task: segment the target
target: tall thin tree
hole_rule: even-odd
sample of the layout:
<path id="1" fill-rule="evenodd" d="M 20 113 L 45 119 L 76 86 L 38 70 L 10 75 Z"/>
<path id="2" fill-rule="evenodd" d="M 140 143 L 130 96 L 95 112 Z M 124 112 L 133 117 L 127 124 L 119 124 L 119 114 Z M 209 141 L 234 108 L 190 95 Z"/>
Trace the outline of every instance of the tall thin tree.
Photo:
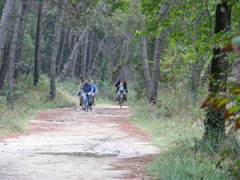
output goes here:
<path id="1" fill-rule="evenodd" d="M 61 26 L 63 23 L 65 15 L 66 10 L 62 7 L 65 7 L 68 1 L 69 0 L 63 0 L 59 8 L 60 10 L 60 14 L 59 18 L 58 18 L 55 26 L 54 37 L 55 38 L 54 43 L 51 59 L 51 66 L 50 89 L 50 97 L 51 99 L 55 99 L 56 95 L 56 67 L 57 57 L 59 49 L 61 37 L 62 29 L 61 31 Z"/>
<path id="2" fill-rule="evenodd" d="M 19 30 L 21 18 L 22 13 L 23 9 L 23 0 L 20 0 L 19 3 L 16 17 L 15 22 L 14 29 L 11 41 L 9 56 L 9 62 L 8 77 L 8 81 L 9 93 L 7 98 L 8 102 L 8 105 L 13 108 L 14 94 L 14 79 L 15 61 L 15 57 L 17 44 L 19 32 Z"/>
<path id="3" fill-rule="evenodd" d="M 30 2 L 29 0 L 25 0 L 23 4 L 23 9 L 20 22 L 19 29 L 19 35 L 17 43 L 17 47 L 15 57 L 15 65 L 19 64 L 20 59 L 21 61 L 22 48 L 24 45 L 25 26 L 25 24 L 27 20 L 27 16 L 29 8 L 29 4 Z M 20 68 L 18 65 L 15 69 L 15 73 L 14 76 L 16 80 L 17 83 L 18 81 L 19 76 Z"/>
<path id="4" fill-rule="evenodd" d="M 160 61 L 162 53 L 163 53 L 164 45 L 166 37 L 166 31 L 163 27 L 163 30 L 160 31 L 160 35 L 157 36 L 155 40 L 155 45 L 154 49 L 153 62 L 151 79 L 150 78 L 150 74 L 148 66 L 147 57 L 146 42 L 146 38 L 142 36 L 141 43 L 142 61 L 143 63 L 144 77 L 147 89 L 148 96 L 150 104 L 151 103 L 156 103 L 157 99 L 158 85 L 159 76 L 160 68 Z M 162 6 L 161 9 L 160 13 L 162 17 L 163 18 L 164 18 L 170 6 L 170 4 L 165 2 Z M 150 83 L 149 84 L 149 79 L 151 80 Z M 161 27 L 162 25 L 160 24 L 159 26 Z"/>
<path id="5" fill-rule="evenodd" d="M 209 94 L 211 96 L 215 96 L 217 93 L 226 91 L 226 83 L 227 75 L 228 61 L 225 55 L 221 55 L 220 52 L 220 48 L 216 47 L 213 51 L 213 57 L 211 62 L 210 75 Z M 205 132 L 204 134 L 205 140 L 211 140 L 211 142 L 215 143 L 219 143 L 219 141 L 223 136 L 225 132 L 225 124 L 224 120 L 223 115 L 224 108 L 221 109 L 216 111 L 212 111 L 208 109 L 206 114 L 206 118 L 204 122 L 205 128 Z M 217 5 L 215 17 L 215 28 L 214 33 L 217 34 L 219 33 L 228 31 L 230 27 L 231 13 L 231 6 L 229 5 L 230 1 L 226 0 L 223 0 L 222 2 Z"/>
<path id="6" fill-rule="evenodd" d="M 85 36 L 85 34 L 88 30 L 89 29 L 89 25 L 87 25 L 82 33 L 79 37 L 78 41 L 77 42 L 74 46 L 70 56 L 66 63 L 65 64 L 63 69 L 59 77 L 59 81 L 62 82 L 65 80 L 65 79 L 70 73 L 72 69 L 73 68 L 76 68 L 74 67 L 73 66 L 74 62 L 74 57 L 75 59 L 76 55 L 79 51 L 80 46 Z"/>
<path id="7" fill-rule="evenodd" d="M 38 14 L 37 29 L 36 38 L 35 49 L 35 53 L 34 70 L 34 84 L 36 87 L 39 81 L 39 74 L 40 66 L 39 68 L 40 57 L 41 41 L 42 22 L 42 12 L 44 0 L 39 0 Z"/>
<path id="8" fill-rule="evenodd" d="M 7 37 L 8 32 L 10 28 L 10 24 L 15 3 L 15 0 L 6 0 L 2 15 L 1 21 L 0 24 L 0 35 L 1 33 L 0 40 L 0 58 L 1 60 L 3 55 L 4 49 L 4 48 Z"/>

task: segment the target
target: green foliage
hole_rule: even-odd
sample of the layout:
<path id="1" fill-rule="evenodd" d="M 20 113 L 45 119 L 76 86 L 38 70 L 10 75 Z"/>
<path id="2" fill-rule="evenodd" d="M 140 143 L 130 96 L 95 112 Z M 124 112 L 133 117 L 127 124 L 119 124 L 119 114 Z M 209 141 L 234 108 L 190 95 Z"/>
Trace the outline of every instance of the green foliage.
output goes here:
<path id="1" fill-rule="evenodd" d="M 237 13 L 240 8 L 240 4 L 235 1 L 229 1 L 232 7 L 232 17 L 231 28 L 227 33 L 223 32 L 214 35 L 214 26 L 216 6 L 222 1 L 206 0 L 192 0 L 176 1 L 170 4 L 170 7 L 168 11 L 167 17 L 163 19 L 159 16 L 159 12 L 163 4 L 170 1 L 158 0 L 143 0 L 139 5 L 144 15 L 146 15 L 150 21 L 146 21 L 147 25 L 146 25 L 148 33 L 156 33 L 160 30 L 158 24 L 161 23 L 161 27 L 164 28 L 170 29 L 168 36 L 168 39 L 172 47 L 177 46 L 177 48 L 186 54 L 185 60 L 192 63 L 204 59 L 209 61 L 212 57 L 212 49 L 216 47 L 222 47 L 228 43 L 230 38 L 239 35 L 238 30 L 239 26 L 238 22 L 239 16 Z"/>
<path id="2" fill-rule="evenodd" d="M 25 131 L 28 127 L 29 123 L 29 119 L 35 114 L 36 110 L 43 109 L 51 108 L 66 107 L 72 106 L 76 104 L 71 98 L 71 95 L 64 90 L 59 87 L 57 93 L 57 97 L 55 101 L 50 101 L 49 94 L 49 79 L 45 76 L 41 76 L 41 78 L 38 86 L 36 87 L 33 86 L 33 80 L 32 76 L 24 76 L 16 86 L 15 91 L 16 94 L 15 99 L 15 105 L 13 110 L 8 108 L 6 101 L 5 90 L 2 90 L 2 93 L 0 97 L 0 112 L 1 116 L 0 121 L 0 135 L 3 135 Z"/>
<path id="3" fill-rule="evenodd" d="M 188 72 L 190 72 L 190 65 L 187 61 L 186 63 L 184 55 L 181 51 L 177 50 L 174 46 L 173 48 L 169 47 L 171 48 L 166 49 L 162 57 L 162 59 L 164 60 L 160 61 L 160 81 L 163 82 L 170 84 L 176 83 L 178 82 L 182 82 L 186 81 L 189 77 Z"/>
<path id="4" fill-rule="evenodd" d="M 123 11 L 127 10 L 127 9 L 129 5 L 129 0 L 116 0 L 113 2 L 112 2 L 109 0 L 107 0 L 107 3 L 112 4 L 112 7 L 110 11 L 110 14 L 117 10 L 122 10 Z"/>
<path id="5" fill-rule="evenodd" d="M 161 153 L 156 159 L 146 167 L 147 173 L 151 178 L 158 180 L 166 179 L 173 180 L 177 179 L 180 180 L 197 180 L 201 179 L 214 180 L 220 180 L 235 179 L 230 174 L 228 162 L 232 162 L 233 158 L 228 159 L 226 162 L 221 161 L 221 168 L 217 167 L 217 162 L 221 160 L 221 157 L 211 149 L 211 147 L 204 143 L 201 139 L 202 134 L 204 130 L 203 125 L 201 121 L 204 117 L 204 112 L 199 110 L 198 106 L 202 102 L 197 102 L 196 104 L 188 103 L 190 98 L 184 84 L 180 84 L 175 89 L 171 88 L 161 89 L 159 92 L 160 96 L 156 106 L 146 104 L 144 100 L 139 101 L 132 107 L 133 115 L 131 121 L 139 126 L 148 133 L 153 136 L 153 143 L 160 146 Z M 228 139 L 222 148 L 223 149 L 234 144 L 232 140 Z M 235 165 L 238 160 L 234 160 Z"/>

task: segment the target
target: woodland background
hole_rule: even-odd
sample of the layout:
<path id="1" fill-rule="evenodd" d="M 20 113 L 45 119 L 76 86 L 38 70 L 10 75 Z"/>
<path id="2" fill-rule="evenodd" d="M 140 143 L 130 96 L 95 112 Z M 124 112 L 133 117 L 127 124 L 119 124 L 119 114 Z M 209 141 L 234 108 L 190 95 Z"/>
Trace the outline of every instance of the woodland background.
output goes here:
<path id="1" fill-rule="evenodd" d="M 240 175 L 239 136 L 237 130 L 240 126 L 238 115 L 240 98 L 238 88 L 240 74 L 239 59 L 239 52 L 223 53 L 221 49 L 231 44 L 231 39 L 239 36 L 240 24 L 240 5 L 239 0 L 69 0 L 0 0 L 0 7 L 0 112 L 2 116 L 0 120 L 0 134 L 8 134 L 26 130 L 29 117 L 38 109 L 71 106 L 77 103 L 77 87 L 81 80 L 86 78 L 94 79 L 100 91 L 98 97 L 99 104 L 114 101 L 115 91 L 113 85 L 120 77 L 124 77 L 129 85 L 129 104 L 134 115 L 131 120 L 156 138 L 154 143 L 163 148 L 165 155 L 161 155 L 147 167 L 148 173 L 157 179 L 238 179 Z M 202 102 L 205 109 L 200 109 Z"/>

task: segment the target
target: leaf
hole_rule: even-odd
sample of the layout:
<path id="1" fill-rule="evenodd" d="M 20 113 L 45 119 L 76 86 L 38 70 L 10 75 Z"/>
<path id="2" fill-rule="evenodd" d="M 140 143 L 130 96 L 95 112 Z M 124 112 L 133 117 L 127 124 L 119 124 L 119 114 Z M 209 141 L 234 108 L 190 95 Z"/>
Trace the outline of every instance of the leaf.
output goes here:
<path id="1" fill-rule="evenodd" d="M 233 115 L 239 110 L 239 106 L 233 106 L 233 107 L 229 109 L 224 112 L 224 118 L 225 120 L 229 118 L 229 117 Z"/>
<path id="2" fill-rule="evenodd" d="M 208 97 L 203 103 L 201 106 L 202 109 L 210 105 L 210 104 L 214 102 L 215 98 L 213 97 Z"/>
<path id="3" fill-rule="evenodd" d="M 236 160 L 236 165 L 239 166 L 240 166 L 240 158 Z"/>
<path id="4" fill-rule="evenodd" d="M 216 97 L 218 98 L 215 98 L 211 106 L 212 109 L 215 110 L 219 109 L 217 106 L 219 102 L 220 102 L 222 98 L 220 97 Z"/>
<path id="5" fill-rule="evenodd" d="M 217 105 L 217 109 L 219 109 L 226 105 L 230 100 L 229 98 L 221 98 Z"/>
<path id="6" fill-rule="evenodd" d="M 240 95 L 239 93 L 236 97 L 236 99 L 239 103 L 240 99 Z"/>
<path id="7" fill-rule="evenodd" d="M 239 129 L 240 127 L 240 119 L 237 119 L 236 122 L 235 126 L 236 124 L 236 129 Z"/>
<path id="8" fill-rule="evenodd" d="M 230 94 L 235 95 L 238 94 L 236 95 L 240 94 L 240 88 L 238 87 L 236 87 L 232 89 L 229 93 Z"/>

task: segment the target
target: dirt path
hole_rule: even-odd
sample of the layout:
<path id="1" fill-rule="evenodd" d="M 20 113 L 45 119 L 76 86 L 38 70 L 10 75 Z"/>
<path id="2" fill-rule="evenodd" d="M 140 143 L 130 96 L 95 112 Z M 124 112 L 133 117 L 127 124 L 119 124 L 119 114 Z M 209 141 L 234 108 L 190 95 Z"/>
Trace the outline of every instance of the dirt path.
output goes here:
<path id="1" fill-rule="evenodd" d="M 84 112 L 78 108 L 67 108 L 54 110 L 40 111 L 37 115 L 31 122 L 31 126 L 29 131 L 23 134 L 4 137 L 0 137 L 0 180 L 92 180 L 135 179 L 139 180 L 146 179 L 143 167 L 147 163 L 159 152 L 159 149 L 151 144 L 151 138 L 127 120 L 130 115 L 127 109 L 119 109 L 119 107 L 109 106 L 95 107 L 92 112 Z"/>

